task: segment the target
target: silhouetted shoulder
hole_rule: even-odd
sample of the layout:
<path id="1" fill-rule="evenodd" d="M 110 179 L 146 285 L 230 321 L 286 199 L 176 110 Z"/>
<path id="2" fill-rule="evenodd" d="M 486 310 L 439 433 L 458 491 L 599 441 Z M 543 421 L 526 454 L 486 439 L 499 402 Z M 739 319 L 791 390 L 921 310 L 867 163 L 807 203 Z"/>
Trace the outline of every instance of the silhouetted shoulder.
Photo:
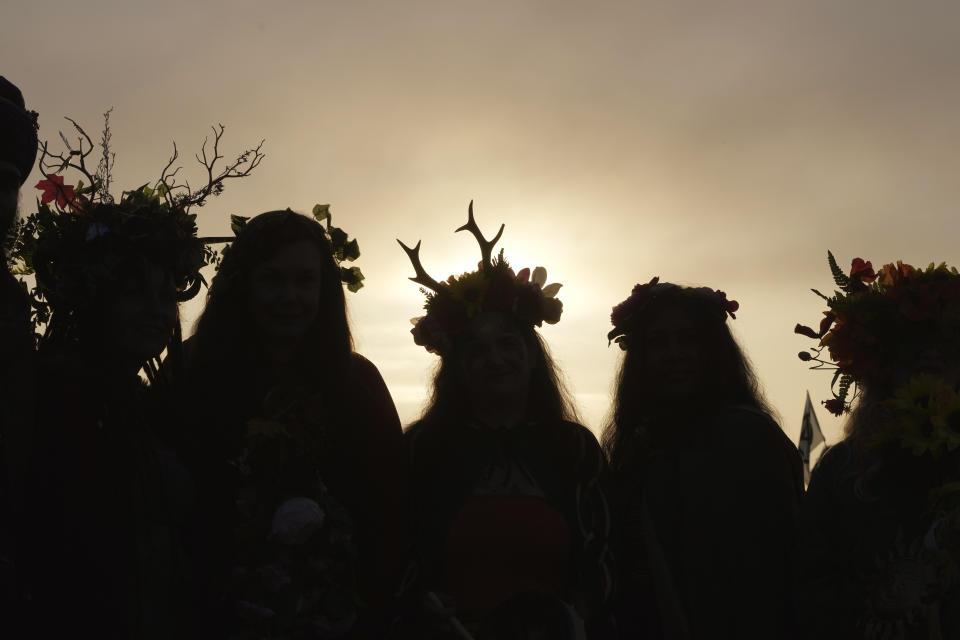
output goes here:
<path id="1" fill-rule="evenodd" d="M 353 352 L 350 357 L 349 372 L 353 381 L 374 386 L 387 388 L 378 369 L 372 362 L 359 353 Z"/>
<path id="2" fill-rule="evenodd" d="M 362 422 L 366 422 L 368 428 L 389 433 L 390 441 L 395 439 L 398 443 L 401 435 L 401 427 L 396 408 L 389 391 L 380 373 L 374 364 L 360 354 L 352 353 L 350 358 L 346 391 L 356 409 L 356 415 L 363 418 Z"/>
<path id="3" fill-rule="evenodd" d="M 848 440 L 843 440 L 825 450 L 812 469 L 808 491 L 812 500 L 820 493 L 833 493 L 841 482 L 841 478 L 847 477 L 851 475 L 858 475 L 861 470 L 861 464 L 855 464 L 855 448 Z"/>
<path id="4" fill-rule="evenodd" d="M 723 408 L 715 417 L 715 428 L 722 436 L 724 446 L 734 449 L 763 449 L 767 448 L 778 449 L 784 448 L 795 451 L 796 448 L 773 418 L 764 412 L 751 407 L 732 406 Z"/>
<path id="5" fill-rule="evenodd" d="M 802 462 L 797 448 L 770 415 L 751 407 L 732 406 L 724 408 L 716 418 L 715 431 L 721 439 L 724 454 L 734 470 L 730 478 L 742 477 L 748 482 L 753 483 L 762 478 L 772 479 L 776 477 L 790 484 L 794 493 L 802 496 L 803 489 Z"/>

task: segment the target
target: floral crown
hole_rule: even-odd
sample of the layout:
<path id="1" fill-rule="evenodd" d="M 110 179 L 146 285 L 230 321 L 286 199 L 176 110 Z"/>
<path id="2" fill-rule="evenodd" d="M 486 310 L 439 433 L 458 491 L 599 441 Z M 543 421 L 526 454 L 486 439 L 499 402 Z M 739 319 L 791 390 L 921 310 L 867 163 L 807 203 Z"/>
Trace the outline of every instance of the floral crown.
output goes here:
<path id="1" fill-rule="evenodd" d="M 638 327 L 644 311 L 651 303 L 664 293 L 675 292 L 695 297 L 716 306 L 721 318 L 725 321 L 727 316 L 736 319 L 735 312 L 739 310 L 739 303 L 734 300 L 728 300 L 725 292 L 704 287 L 684 287 L 668 282 L 661 283 L 658 277 L 653 277 L 648 283 L 635 285 L 629 297 L 613 308 L 611 315 L 611 322 L 614 328 L 606 334 L 609 342 L 616 342 L 623 351 L 629 347 L 629 336 Z"/>
<path id="2" fill-rule="evenodd" d="M 547 274 L 543 267 L 536 267 L 532 273 L 528 267 L 515 274 L 504 258 L 502 248 L 497 257 L 491 258 L 493 249 L 506 227 L 502 224 L 493 240 L 486 240 L 475 221 L 472 200 L 468 208 L 468 222 L 455 231 L 471 231 L 481 248 L 481 260 L 476 271 L 450 277 L 445 281 L 439 282 L 430 277 L 423 268 L 419 257 L 420 241 L 412 249 L 397 240 L 410 259 L 416 274 L 411 280 L 421 285 L 421 290 L 426 296 L 425 315 L 411 320 L 415 327 L 411 330 L 415 343 L 426 348 L 428 352 L 444 355 L 450 351 L 453 335 L 462 329 L 471 318 L 485 311 L 497 311 L 509 313 L 530 326 L 542 326 L 543 322 L 554 324 L 558 322 L 562 313 L 562 302 L 555 297 L 562 285 L 558 283 L 546 284 Z"/>
<path id="3" fill-rule="evenodd" d="M 323 230 L 330 245 L 333 257 L 339 268 L 340 280 L 352 292 L 356 292 L 363 287 L 364 276 L 359 267 L 345 267 L 341 263 L 355 261 L 361 255 L 357 239 L 350 239 L 347 233 L 341 229 L 332 225 L 332 215 L 329 204 L 316 204 L 311 211 L 315 220 L 325 226 Z M 235 236 L 239 235 L 250 219 L 248 216 L 230 215 L 231 228 Z M 288 208 L 286 212 L 291 215 L 300 215 Z M 222 254 L 226 254 L 231 247 L 224 247 Z"/>
<path id="4" fill-rule="evenodd" d="M 849 409 L 858 392 L 857 383 L 867 377 L 888 375 L 916 360 L 918 355 L 931 345 L 932 336 L 941 357 L 951 359 L 960 355 L 960 275 L 955 267 L 932 263 L 925 269 L 918 269 L 900 261 L 886 265 L 877 273 L 870 262 L 855 257 L 848 275 L 839 267 L 832 253 L 828 252 L 828 264 L 838 289 L 831 298 L 814 289 L 814 293 L 827 302 L 827 308 L 817 330 L 797 323 L 794 332 L 819 341 L 818 346 L 798 354 L 801 360 L 814 363 L 811 368 L 835 370 L 831 386 L 834 398 L 823 403 L 829 411 L 838 416 Z"/>
<path id="5" fill-rule="evenodd" d="M 219 263 L 219 254 L 208 245 L 228 239 L 224 238 L 197 238 L 196 214 L 190 210 L 203 205 L 209 197 L 222 194 L 225 180 L 248 176 L 263 158 L 262 144 L 243 153 L 217 173 L 217 161 L 222 159 L 219 146 L 225 127 L 214 127 L 212 149 L 206 138 L 196 160 L 207 170 L 207 184 L 198 191 L 176 181 L 178 152 L 176 146 L 158 180 L 114 196 L 110 192 L 115 155 L 110 148 L 111 135 L 108 110 L 100 144 L 102 156 L 95 172 L 86 163 L 94 148 L 93 141 L 80 125 L 68 118 L 79 137 L 76 149 L 61 132 L 60 136 L 67 149 L 60 153 L 50 153 L 48 141 L 42 144 L 39 166 L 46 178 L 35 185 L 42 193 L 35 212 L 18 221 L 7 240 L 7 259 L 11 272 L 19 276 L 34 275 L 36 283 L 31 291 L 32 319 L 36 328 L 48 323 L 57 309 L 68 319 L 77 309 L 97 298 L 97 288 L 114 286 L 125 259 L 132 251 L 159 261 L 172 270 L 180 302 L 194 297 L 205 282 L 200 270 L 206 265 Z M 67 184 L 62 174 L 69 169 L 80 174 L 77 184 Z"/>

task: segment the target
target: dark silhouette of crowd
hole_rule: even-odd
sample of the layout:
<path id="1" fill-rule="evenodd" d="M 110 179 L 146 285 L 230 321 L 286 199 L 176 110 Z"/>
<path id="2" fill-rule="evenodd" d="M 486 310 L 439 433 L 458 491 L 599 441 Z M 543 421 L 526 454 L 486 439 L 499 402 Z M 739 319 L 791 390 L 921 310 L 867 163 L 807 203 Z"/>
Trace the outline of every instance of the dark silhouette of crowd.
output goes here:
<path id="1" fill-rule="evenodd" d="M 899 262 L 877 270 L 858 257 L 847 273 L 829 254 L 836 290 L 819 327 L 795 330 L 817 341 L 800 359 L 834 373 L 828 410 L 849 415 L 846 434 L 815 467 L 806 493 L 800 454 L 781 429 L 746 355 L 730 332 L 740 305 L 720 290 L 649 280 L 612 310 L 608 342 L 623 350 L 609 418 L 600 442 L 583 424 L 540 329 L 562 320 L 561 284 L 549 282 L 544 267 L 514 269 L 493 239 L 485 237 L 470 205 L 463 231 L 474 235 L 481 255 L 477 270 L 439 280 L 430 276 L 420 261 L 420 245 L 403 247 L 426 300 L 411 337 L 439 359 L 425 410 L 404 430 L 378 367 L 354 350 L 345 294 L 362 288 L 358 245 L 319 204 L 309 216 L 285 209 L 232 219 L 232 238 L 199 238 L 193 208 L 221 192 L 225 178 L 246 177 L 262 157 L 258 146 L 217 174 L 213 150 L 208 186 L 192 193 L 167 172 L 150 186 L 110 195 L 110 164 L 88 171 L 84 149 L 59 157 L 38 142 L 38 120 L 15 85 L 0 76 L 0 209 L 6 267 L 0 275 L 0 635 L 6 638 L 453 639 L 960 638 L 960 274 L 943 264 L 919 270 Z M 182 339 L 178 304 L 206 290 L 206 304 L 191 337 Z M 36 211 L 21 211 L 20 191 L 39 160 L 42 195 Z M 208 287 L 201 268 L 216 268 Z"/>

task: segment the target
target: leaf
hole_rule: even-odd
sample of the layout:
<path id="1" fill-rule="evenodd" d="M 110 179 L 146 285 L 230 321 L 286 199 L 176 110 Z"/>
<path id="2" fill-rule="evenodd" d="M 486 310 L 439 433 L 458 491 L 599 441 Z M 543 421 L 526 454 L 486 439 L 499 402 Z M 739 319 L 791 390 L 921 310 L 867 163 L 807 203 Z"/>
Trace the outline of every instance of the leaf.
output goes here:
<path id="1" fill-rule="evenodd" d="M 242 230 L 250 218 L 248 217 L 230 214 L 231 230 L 235 235 L 239 235 Z"/>
<path id="2" fill-rule="evenodd" d="M 843 291 L 850 293 L 849 289 L 851 285 L 851 282 L 849 278 L 838 265 L 835 258 L 832 253 L 828 249 L 828 263 L 835 282 Z"/>
<path id="3" fill-rule="evenodd" d="M 543 295 L 548 298 L 552 298 L 556 296 L 563 284 L 557 283 L 553 283 L 543 288 Z"/>
<path id="4" fill-rule="evenodd" d="M 331 244 L 337 253 L 341 253 L 347 243 L 347 233 L 336 227 L 331 227 L 327 230 L 329 235 Z"/>
<path id="5" fill-rule="evenodd" d="M 342 260 L 347 261 L 353 261 L 359 258 L 360 252 L 357 240 L 353 239 L 348 242 L 343 246 L 342 253 Z"/>
<path id="6" fill-rule="evenodd" d="M 315 219 L 322 223 L 325 222 L 329 225 L 332 220 L 332 215 L 330 212 L 330 204 L 317 204 L 312 208 L 312 213 Z"/>
<path id="7" fill-rule="evenodd" d="M 347 285 L 348 290 L 355 293 L 356 292 L 363 287 L 363 283 L 364 277 L 361 271 L 358 267 L 349 267 L 351 268 L 340 267 L 340 276 L 343 283 Z"/>
<path id="8" fill-rule="evenodd" d="M 812 292 L 829 303 L 831 299 L 816 289 L 811 289 Z"/>

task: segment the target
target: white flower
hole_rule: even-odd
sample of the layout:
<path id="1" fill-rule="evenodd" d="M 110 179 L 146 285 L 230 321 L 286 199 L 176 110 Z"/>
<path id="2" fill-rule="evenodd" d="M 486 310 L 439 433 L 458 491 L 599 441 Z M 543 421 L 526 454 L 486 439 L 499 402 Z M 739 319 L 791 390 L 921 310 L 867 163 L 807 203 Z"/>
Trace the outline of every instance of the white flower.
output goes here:
<path id="1" fill-rule="evenodd" d="M 324 512 L 314 500 L 302 497 L 287 499 L 276 511 L 273 517 L 270 537 L 286 545 L 296 545 L 305 543 L 314 533 L 322 527 L 325 517 Z"/>
<path id="2" fill-rule="evenodd" d="M 554 298 L 562 286 L 560 283 L 554 283 L 547 285 L 547 272 L 545 268 L 541 266 L 537 266 L 533 271 L 531 278 L 531 282 L 541 289 L 545 298 Z"/>

